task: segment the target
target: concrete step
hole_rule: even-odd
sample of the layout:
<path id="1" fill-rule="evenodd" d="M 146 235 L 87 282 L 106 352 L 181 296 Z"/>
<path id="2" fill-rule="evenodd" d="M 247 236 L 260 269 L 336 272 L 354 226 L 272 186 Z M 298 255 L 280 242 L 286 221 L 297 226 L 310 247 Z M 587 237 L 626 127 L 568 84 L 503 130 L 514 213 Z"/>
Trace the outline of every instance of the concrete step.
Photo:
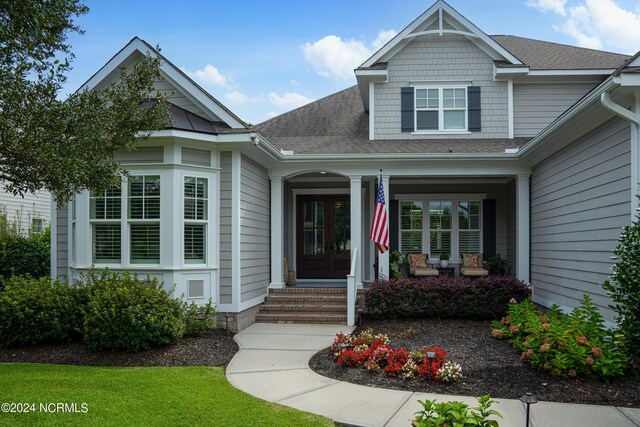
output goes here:
<path id="1" fill-rule="evenodd" d="M 264 313 L 260 312 L 256 318 L 256 322 L 275 323 L 304 323 L 315 324 L 319 323 L 324 324 L 346 324 L 348 316 L 339 314 L 323 314 L 301 313 L 290 313 L 284 314 Z"/>
<path id="2" fill-rule="evenodd" d="M 267 302 L 260 307 L 260 313 L 286 312 L 287 313 L 293 312 L 310 313 L 333 313 L 346 314 L 347 309 L 345 304 L 337 304 L 333 303 L 329 304 L 311 304 L 307 303 L 303 304 L 302 303 L 276 304 L 269 302 Z"/>

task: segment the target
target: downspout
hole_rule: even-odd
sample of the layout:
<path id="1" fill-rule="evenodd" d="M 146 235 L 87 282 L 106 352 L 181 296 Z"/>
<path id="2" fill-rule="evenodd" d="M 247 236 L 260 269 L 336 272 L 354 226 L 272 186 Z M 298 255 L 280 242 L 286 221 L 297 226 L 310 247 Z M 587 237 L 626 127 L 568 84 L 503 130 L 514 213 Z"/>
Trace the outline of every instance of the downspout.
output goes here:
<path id="1" fill-rule="evenodd" d="M 634 221 L 638 206 L 637 196 L 640 194 L 640 171 L 639 173 L 640 165 L 640 92 L 636 91 L 635 96 L 635 112 L 631 111 L 612 101 L 610 93 L 606 92 L 602 93 L 600 99 L 603 106 L 607 109 L 631 123 L 631 221 Z"/>

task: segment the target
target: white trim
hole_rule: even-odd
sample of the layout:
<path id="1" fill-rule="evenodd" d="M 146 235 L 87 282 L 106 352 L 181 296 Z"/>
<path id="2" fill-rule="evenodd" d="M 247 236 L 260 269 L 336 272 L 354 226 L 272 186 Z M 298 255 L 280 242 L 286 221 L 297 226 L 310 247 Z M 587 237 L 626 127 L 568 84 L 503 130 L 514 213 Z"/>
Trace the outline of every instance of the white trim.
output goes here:
<path id="1" fill-rule="evenodd" d="M 57 204 L 55 200 L 56 199 L 52 199 L 51 204 L 50 234 L 50 244 L 52 249 L 50 256 L 50 275 L 53 279 L 57 277 L 57 259 L 58 255 L 57 238 Z M 68 230 L 68 236 L 72 235 L 71 234 L 70 230 Z M 69 255 L 67 252 L 67 259 L 69 259 Z M 69 204 L 67 202 L 67 210 Z M 67 240 L 70 240 L 69 236 Z"/>
<path id="2" fill-rule="evenodd" d="M 377 250 L 373 241 L 367 235 L 366 230 L 371 228 L 365 228 L 365 232 L 362 236 L 367 236 L 367 240 L 369 243 L 369 250 L 370 256 L 369 261 L 369 278 L 371 281 L 375 280 L 375 269 L 374 264 Z M 375 199 L 376 191 L 375 178 L 371 178 L 369 181 L 369 224 L 365 224 L 365 227 L 371 227 L 372 225 L 374 209 L 375 209 Z"/>
<path id="3" fill-rule="evenodd" d="M 351 271 L 354 276 L 356 286 L 362 287 L 362 277 L 363 253 L 362 248 L 364 244 L 362 229 L 363 217 L 363 196 L 364 190 L 362 187 L 362 175 L 352 175 L 350 178 L 350 226 L 351 258 L 351 266 L 356 266 L 355 271 Z M 356 261 L 354 264 L 354 255 L 355 254 Z"/>
<path id="4" fill-rule="evenodd" d="M 379 254 L 378 258 L 379 260 L 379 265 L 378 265 L 380 277 L 385 277 L 388 279 L 390 278 L 389 255 L 389 249 L 382 254 Z M 383 175 L 382 179 L 384 188 L 385 208 L 387 212 L 387 223 L 389 226 L 390 218 L 390 206 L 389 202 L 390 198 L 390 175 Z M 377 198 L 377 193 L 378 189 L 376 187 L 375 193 Z M 390 227 L 388 227 L 389 231 L 390 233 Z"/>
<path id="5" fill-rule="evenodd" d="M 369 140 L 375 140 L 375 83 L 371 81 L 369 84 L 369 116 L 368 114 L 369 122 Z"/>
<path id="6" fill-rule="evenodd" d="M 446 201 L 455 200 L 455 199 L 464 201 L 467 200 L 486 200 L 488 193 L 451 193 L 447 194 L 433 193 L 401 194 L 395 193 L 393 198 L 394 200 L 412 201 L 424 199 L 427 199 L 431 201 Z"/>
<path id="7" fill-rule="evenodd" d="M 494 63 L 494 77 L 496 78 L 502 75 L 525 74 L 529 73 L 530 68 L 528 66 L 518 67 L 497 67 Z"/>
<path id="8" fill-rule="evenodd" d="M 231 198 L 231 285 L 232 305 L 238 309 L 241 299 L 241 238 L 240 215 L 241 203 L 240 199 L 241 195 L 241 153 L 238 151 L 233 151 L 231 161 L 231 186 L 232 184 Z"/>
<path id="9" fill-rule="evenodd" d="M 613 68 L 611 69 L 577 69 L 555 70 L 533 70 L 528 72 L 528 76 L 572 76 L 595 75 L 599 75 L 608 76 L 617 70 Z"/>
<path id="10" fill-rule="evenodd" d="M 333 189 L 329 188 L 317 189 L 292 189 L 292 194 L 296 197 L 299 195 L 346 195 L 350 194 L 350 188 L 337 188 Z"/>
<path id="11" fill-rule="evenodd" d="M 216 286 L 216 293 L 214 299 L 219 303 L 221 300 L 221 293 L 220 295 L 221 288 L 220 269 L 218 268 L 220 265 L 220 219 L 221 191 L 220 167 L 221 163 L 219 150 L 212 153 L 212 160 L 215 159 L 215 162 L 211 164 L 216 166 L 218 171 L 216 174 L 215 193 L 214 197 L 216 201 L 213 214 L 215 215 L 215 223 L 212 231 L 213 233 L 213 240 L 215 243 L 215 248 L 212 252 L 213 259 L 213 263 L 216 267 L 214 275 Z"/>
<path id="12" fill-rule="evenodd" d="M 440 135 L 444 134 L 451 135 L 466 135 L 471 134 L 471 132 L 466 130 L 458 130 L 454 129 L 448 130 L 444 129 L 439 131 L 431 130 L 423 130 L 411 132 L 411 135 Z M 465 119 L 465 123 L 467 121 L 466 117 Z"/>
<path id="13" fill-rule="evenodd" d="M 516 247 L 516 272 L 517 278 L 528 284 L 530 281 L 530 190 L 530 179 L 529 175 L 518 175 L 516 182 Z"/>
<path id="14" fill-rule="evenodd" d="M 385 82 L 388 77 L 388 70 L 361 69 L 357 69 L 355 70 L 354 71 L 356 76 L 371 77 L 384 77 L 384 80 L 380 80 Z"/>
<path id="15" fill-rule="evenodd" d="M 432 35 L 437 35 L 441 36 L 445 34 L 461 35 L 466 37 L 475 38 L 481 38 L 476 34 L 471 32 L 458 30 L 452 30 L 440 28 L 439 30 L 427 30 L 408 34 L 403 39 L 411 39 L 416 37 Z"/>
<path id="16" fill-rule="evenodd" d="M 413 135 L 428 134 L 469 134 L 468 127 L 468 94 L 469 82 L 446 82 L 418 83 L 412 82 L 411 85 L 414 89 L 413 97 L 414 105 L 413 111 L 414 127 L 414 131 L 410 133 Z M 419 111 L 437 111 L 438 115 L 438 129 L 418 129 L 418 124 L 417 115 Z M 454 90 L 454 104 L 455 102 L 455 89 L 464 89 L 465 108 L 448 107 L 444 107 L 444 90 Z M 417 98 L 418 90 L 427 90 L 427 100 L 429 90 L 437 90 L 438 94 L 438 107 L 417 107 Z M 460 129 L 445 129 L 445 113 L 449 111 L 464 111 L 464 127 Z"/>
<path id="17" fill-rule="evenodd" d="M 271 282 L 268 288 L 283 288 L 285 285 L 283 278 L 284 236 L 283 230 L 284 220 L 283 216 L 284 194 L 284 179 L 280 176 L 270 176 L 271 210 L 270 214 L 271 230 Z"/>
<path id="18" fill-rule="evenodd" d="M 514 138 L 514 108 L 513 85 L 513 80 L 509 79 L 507 82 L 508 104 L 508 138 Z"/>

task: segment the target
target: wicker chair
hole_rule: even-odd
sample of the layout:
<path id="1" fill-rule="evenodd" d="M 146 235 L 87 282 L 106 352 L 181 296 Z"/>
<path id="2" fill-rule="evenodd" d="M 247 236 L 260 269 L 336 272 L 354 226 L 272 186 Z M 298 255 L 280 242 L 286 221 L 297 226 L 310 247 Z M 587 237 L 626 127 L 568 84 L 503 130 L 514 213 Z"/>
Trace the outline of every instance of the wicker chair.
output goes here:
<path id="1" fill-rule="evenodd" d="M 430 268 L 427 263 L 428 258 L 428 254 L 408 254 L 407 258 L 409 265 L 410 271 L 410 275 L 417 277 L 423 277 L 438 276 L 440 272 L 436 269 Z"/>
<path id="2" fill-rule="evenodd" d="M 284 278 L 283 276 L 284 281 L 287 286 L 295 286 L 296 284 L 296 273 L 295 271 L 291 271 L 289 268 L 288 262 L 286 258 L 284 258 Z"/>
<path id="3" fill-rule="evenodd" d="M 477 277 L 486 276 L 489 274 L 488 270 L 483 268 L 483 254 L 479 253 L 472 254 L 461 254 L 461 258 L 463 263 L 460 271 L 462 276 L 473 277 Z M 478 261 L 478 267 L 464 267 L 464 262 L 466 257 L 477 257 Z"/>

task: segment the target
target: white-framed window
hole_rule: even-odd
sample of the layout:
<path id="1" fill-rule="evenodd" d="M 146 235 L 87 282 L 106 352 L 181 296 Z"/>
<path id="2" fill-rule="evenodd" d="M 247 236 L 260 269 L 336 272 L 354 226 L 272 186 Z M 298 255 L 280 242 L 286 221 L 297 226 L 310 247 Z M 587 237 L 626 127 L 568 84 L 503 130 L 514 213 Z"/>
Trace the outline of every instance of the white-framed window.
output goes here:
<path id="1" fill-rule="evenodd" d="M 122 254 L 121 251 L 122 240 L 121 231 L 121 206 L 122 200 L 120 187 L 113 187 L 100 194 L 90 193 L 90 220 L 92 240 L 92 259 L 93 263 L 102 264 L 117 264 L 121 263 Z M 75 213 L 76 205 L 75 200 L 72 206 L 72 230 L 75 234 Z"/>
<path id="2" fill-rule="evenodd" d="M 207 256 L 207 238 L 208 216 L 208 179 L 203 177 L 185 176 L 183 185 L 184 195 L 183 255 L 185 264 L 206 264 Z"/>
<path id="3" fill-rule="evenodd" d="M 452 242 L 452 201 L 429 201 L 429 232 L 430 250 L 429 259 L 436 260 L 440 258 L 440 255 L 445 254 L 451 256 Z"/>
<path id="4" fill-rule="evenodd" d="M 399 201 L 399 250 L 404 253 L 429 253 L 429 259 L 436 261 L 443 254 L 448 254 L 451 260 L 458 260 L 461 253 L 482 253 L 483 249 L 482 232 L 482 200 L 487 196 L 480 194 L 409 194 L 395 196 Z"/>
<path id="5" fill-rule="evenodd" d="M 129 235 L 129 263 L 134 264 L 160 264 L 160 200 L 161 194 L 160 181 L 160 175 L 138 175 L 130 177 L 128 184 L 128 206 L 127 211 Z"/>
<path id="6" fill-rule="evenodd" d="M 400 251 L 405 254 L 412 253 L 422 253 L 423 227 L 424 210 L 422 201 L 403 201 L 399 201 L 400 219 Z"/>
<path id="7" fill-rule="evenodd" d="M 477 253 L 481 252 L 481 201 L 458 201 L 458 219 L 459 241 L 459 253 Z"/>
<path id="8" fill-rule="evenodd" d="M 467 85 L 424 86 L 415 86 L 414 90 L 415 96 L 415 116 L 414 120 L 416 132 L 428 132 L 451 131 L 464 132 L 468 130 L 467 115 Z"/>

